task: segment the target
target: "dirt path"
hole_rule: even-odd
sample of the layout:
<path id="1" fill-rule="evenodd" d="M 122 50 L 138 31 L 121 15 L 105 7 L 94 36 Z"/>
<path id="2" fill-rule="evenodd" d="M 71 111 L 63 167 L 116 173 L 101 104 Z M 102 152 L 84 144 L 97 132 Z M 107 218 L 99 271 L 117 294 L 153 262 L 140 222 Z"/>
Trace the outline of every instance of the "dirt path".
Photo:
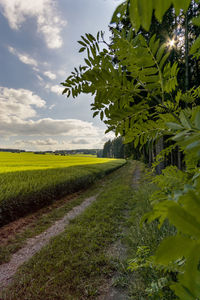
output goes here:
<path id="1" fill-rule="evenodd" d="M 129 299 L 128 295 L 128 291 L 125 289 L 120 289 L 114 286 L 113 287 L 113 283 L 118 274 L 116 273 L 107 284 L 104 288 L 104 291 L 101 296 L 98 297 L 98 300 L 127 300 Z M 120 241 L 122 240 L 118 240 L 112 247 L 114 250 L 113 256 L 121 260 L 122 261 L 126 259 L 126 249 L 125 245 Z M 136 167 L 135 171 L 133 175 L 132 188 L 136 191 L 139 185 L 139 181 L 141 176 L 141 170 L 139 165 L 136 165 Z M 122 230 L 122 235 L 127 230 L 126 228 Z M 128 219 L 128 215 L 126 211 L 125 210 L 125 214 Z"/>
<path id="2" fill-rule="evenodd" d="M 70 221 L 83 212 L 90 204 L 96 200 L 97 195 L 92 197 L 88 198 L 78 206 L 75 207 L 60 220 L 56 221 L 54 225 L 53 225 L 44 232 L 37 236 L 33 238 L 28 239 L 25 247 L 21 249 L 13 255 L 9 263 L 7 263 L 0 265 L 0 290 L 7 286 L 7 285 L 11 283 L 13 277 L 17 270 L 22 264 L 28 260 L 37 252 L 44 246 L 48 244 L 51 238 L 59 234 L 64 231 L 66 225 L 68 225 Z"/>

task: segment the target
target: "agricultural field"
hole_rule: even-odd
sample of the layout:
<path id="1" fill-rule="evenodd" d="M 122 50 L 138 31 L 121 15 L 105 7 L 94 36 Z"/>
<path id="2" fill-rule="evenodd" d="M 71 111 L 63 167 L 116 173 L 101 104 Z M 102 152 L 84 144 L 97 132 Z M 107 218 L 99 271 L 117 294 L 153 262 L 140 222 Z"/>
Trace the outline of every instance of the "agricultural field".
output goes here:
<path id="1" fill-rule="evenodd" d="M 50 154 L 44 155 L 29 153 L 0 153 L 0 184 L 1 188 L 0 193 L 0 225 L 3 225 L 24 215 L 48 204 L 65 195 L 87 187 L 92 182 L 124 164 L 126 160 L 108 159 L 103 159 L 94 157 L 74 156 L 58 156 Z"/>
<path id="2" fill-rule="evenodd" d="M 30 170 L 48 169 L 57 168 L 63 168 L 71 166 L 80 165 L 94 164 L 103 163 L 111 161 L 111 159 L 105 158 L 100 159 L 94 156 L 90 155 L 69 155 L 65 156 L 50 154 L 36 154 L 28 152 L 26 153 L 20 153 L 0 152 L 0 173 L 5 173 L 10 172 Z"/>

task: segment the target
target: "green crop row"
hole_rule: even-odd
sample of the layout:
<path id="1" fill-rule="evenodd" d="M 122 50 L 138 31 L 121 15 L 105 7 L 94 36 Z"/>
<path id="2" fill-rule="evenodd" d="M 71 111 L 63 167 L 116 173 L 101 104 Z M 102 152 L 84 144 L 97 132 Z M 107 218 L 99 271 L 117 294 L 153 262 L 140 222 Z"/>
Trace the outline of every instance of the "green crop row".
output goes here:
<path id="1" fill-rule="evenodd" d="M 1 226 L 38 209 L 46 205 L 63 196 L 86 187 L 97 179 L 125 164 L 125 160 L 112 160 L 111 162 L 105 163 L 85 165 L 63 168 L 48 169 L 42 170 L 35 170 L 11 172 L 0 174 L 0 226 Z"/>

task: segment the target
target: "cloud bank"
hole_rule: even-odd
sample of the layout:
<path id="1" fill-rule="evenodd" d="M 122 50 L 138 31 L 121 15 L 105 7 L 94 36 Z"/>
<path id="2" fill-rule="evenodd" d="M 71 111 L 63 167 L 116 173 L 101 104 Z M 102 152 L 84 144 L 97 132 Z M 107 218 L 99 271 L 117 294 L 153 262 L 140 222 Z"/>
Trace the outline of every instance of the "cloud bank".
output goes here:
<path id="1" fill-rule="evenodd" d="M 36 19 L 38 33 L 43 37 L 46 44 L 48 48 L 54 49 L 62 47 L 63 41 L 61 35 L 62 28 L 66 25 L 66 21 L 63 20 L 58 12 L 55 1 L 51 0 L 0 0 L 0 8 L 2 13 L 7 19 L 11 28 L 15 30 L 19 30 L 20 28 L 27 19 L 32 17 Z"/>
<path id="2" fill-rule="evenodd" d="M 47 150 L 66 149 L 89 148 L 98 148 L 102 146 L 104 142 L 102 141 L 103 130 L 95 126 L 90 122 L 74 119 L 64 119 L 42 118 L 38 118 L 37 109 L 46 109 L 46 101 L 35 94 L 32 91 L 24 89 L 10 89 L 6 87 L 0 87 L 0 136 L 5 138 L 3 139 L 14 138 L 15 140 L 13 147 L 24 148 L 30 150 Z"/>

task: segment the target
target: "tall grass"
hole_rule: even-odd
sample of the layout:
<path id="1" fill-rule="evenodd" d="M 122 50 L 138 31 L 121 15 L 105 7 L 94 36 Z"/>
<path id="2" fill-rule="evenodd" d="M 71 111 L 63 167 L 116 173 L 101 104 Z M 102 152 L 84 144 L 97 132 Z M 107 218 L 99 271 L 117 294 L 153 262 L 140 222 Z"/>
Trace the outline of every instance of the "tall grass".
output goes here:
<path id="1" fill-rule="evenodd" d="M 151 196 L 158 188 L 156 185 L 151 183 L 144 177 L 140 184 L 139 188 L 134 192 L 134 207 L 127 222 L 127 225 L 129 229 L 125 235 L 125 240 L 127 247 L 127 252 L 129 264 L 133 260 L 138 267 L 130 274 L 129 291 L 130 299 L 139 300 L 149 299 L 153 300 L 160 299 L 171 300 L 176 298 L 172 292 L 168 287 L 168 284 L 171 279 L 171 274 L 168 274 L 160 269 L 156 269 L 154 265 L 148 262 L 150 259 L 151 255 L 154 255 L 158 245 L 163 238 L 174 233 L 174 228 L 169 226 L 169 225 L 166 221 L 159 230 L 158 228 L 157 220 L 151 223 L 143 223 L 141 226 L 141 219 L 145 213 L 150 211 L 152 209 L 150 201 Z"/>

